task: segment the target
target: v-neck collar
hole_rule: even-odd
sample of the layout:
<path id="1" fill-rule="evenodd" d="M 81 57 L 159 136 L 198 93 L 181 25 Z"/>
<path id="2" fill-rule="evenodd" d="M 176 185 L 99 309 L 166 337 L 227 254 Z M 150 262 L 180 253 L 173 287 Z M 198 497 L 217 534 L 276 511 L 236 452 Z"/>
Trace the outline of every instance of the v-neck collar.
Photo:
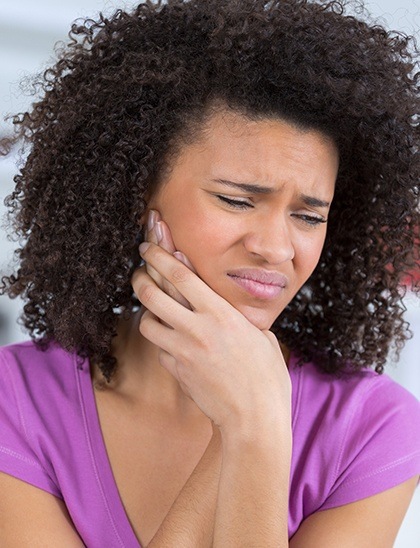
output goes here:
<path id="1" fill-rule="evenodd" d="M 87 358 L 83 359 L 75 357 L 75 363 L 77 368 L 82 412 L 93 473 L 106 511 L 118 542 L 122 548 L 142 548 L 130 523 L 118 490 L 106 448 L 101 428 L 90 370 L 90 364 Z M 291 352 L 289 359 L 289 372 L 292 382 L 292 426 L 294 426 L 298 416 L 300 393 L 300 368 L 296 367 L 296 356 Z"/>
<path id="2" fill-rule="evenodd" d="M 91 377 L 89 359 L 76 358 L 82 410 L 86 435 L 93 472 L 104 507 L 104 511 L 106 512 L 120 546 L 126 548 L 142 548 L 136 536 L 129 520 L 119 493 L 112 470 L 101 429 L 92 380 Z"/>

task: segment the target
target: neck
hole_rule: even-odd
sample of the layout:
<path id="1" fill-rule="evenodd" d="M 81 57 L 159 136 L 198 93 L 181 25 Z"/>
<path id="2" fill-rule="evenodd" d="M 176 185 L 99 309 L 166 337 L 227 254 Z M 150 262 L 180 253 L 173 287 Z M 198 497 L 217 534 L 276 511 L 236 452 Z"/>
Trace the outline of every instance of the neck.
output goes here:
<path id="1" fill-rule="evenodd" d="M 207 419 L 192 399 L 184 393 L 178 381 L 165 369 L 159 363 L 159 348 L 142 336 L 139 330 L 139 324 L 141 315 L 140 311 L 134 314 L 127 320 L 120 319 L 117 329 L 117 336 L 113 339 L 112 352 L 118 363 L 116 373 L 109 384 L 104 383 L 99 368 L 95 367 L 92 373 L 94 386 L 111 391 L 131 402 L 137 402 L 143 405 L 152 406 L 172 415 L 187 419 Z M 280 344 L 286 363 L 288 363 L 290 355 L 288 348 Z"/>
<path id="2" fill-rule="evenodd" d="M 112 348 L 112 354 L 117 358 L 117 371 L 109 384 L 104 384 L 101 380 L 102 376 L 98 368 L 94 368 L 93 377 L 94 384 L 108 390 L 134 404 L 138 403 L 177 417 L 188 419 L 203 418 L 203 414 L 193 400 L 184 393 L 178 381 L 165 369 L 159 364 L 159 348 L 142 336 L 139 330 L 140 312 L 137 312 L 127 320 L 120 319 L 117 328 L 117 336 L 113 339 Z"/>

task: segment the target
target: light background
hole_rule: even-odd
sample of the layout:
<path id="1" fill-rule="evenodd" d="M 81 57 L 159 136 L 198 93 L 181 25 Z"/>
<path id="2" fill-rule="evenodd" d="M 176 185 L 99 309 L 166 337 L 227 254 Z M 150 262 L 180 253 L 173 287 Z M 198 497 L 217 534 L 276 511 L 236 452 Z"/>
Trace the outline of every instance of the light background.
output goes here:
<path id="1" fill-rule="evenodd" d="M 2 121 L 5 115 L 23 111 L 34 99 L 22 93 L 18 82 L 45 68 L 54 58 L 54 44 L 61 40 L 66 41 L 71 22 L 79 17 L 97 15 L 99 11 L 110 14 L 115 8 L 135 6 L 136 2 L 130 1 L 125 2 L 98 0 L 14 0 L 0 0 L 0 135 L 5 134 L 8 126 Z M 420 398 L 420 303 L 409 295 L 406 300 L 407 310 L 406 319 L 410 322 L 415 333 L 414 338 L 407 344 L 397 369 L 392 364 L 387 372 Z M 371 14 L 387 27 L 416 35 L 419 40 L 420 18 L 420 0 L 382 0 L 381 2 L 367 1 L 366 4 Z M 27 335 L 19 328 L 16 320 L 22 304 L 18 301 L 12 301 L 5 297 L 0 297 L 0 345 L 25 339 Z M 395 548 L 420 548 L 420 489 L 418 489 L 395 544 Z M 3 217 L 5 210 L 3 203 L 4 197 L 11 192 L 13 185 L 12 178 L 16 171 L 16 158 L 0 159 L 0 217 Z M 15 244 L 7 239 L 6 230 L 0 226 L 0 274 L 7 272 L 12 263 L 13 251 Z"/>

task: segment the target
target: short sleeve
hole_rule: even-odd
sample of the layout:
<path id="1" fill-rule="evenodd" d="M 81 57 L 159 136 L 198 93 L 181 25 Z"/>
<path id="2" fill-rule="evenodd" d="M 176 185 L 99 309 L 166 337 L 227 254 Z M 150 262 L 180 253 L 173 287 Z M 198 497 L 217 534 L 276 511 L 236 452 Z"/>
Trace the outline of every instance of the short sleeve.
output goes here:
<path id="1" fill-rule="evenodd" d="M 13 355 L 9 354 L 5 349 L 0 349 L 0 471 L 22 480 L 61 498 L 59 490 L 43 466 L 28 440 L 28 430 L 32 425 L 24 415 L 22 402 L 24 398 L 30 398 L 30 392 L 23 392 L 24 384 L 20 377 L 19 368 Z"/>
<path id="2" fill-rule="evenodd" d="M 348 419 L 345 434 L 337 451 L 336 470 L 334 476 L 336 480 L 327 498 L 319 510 L 340 506 L 374 495 L 391 488 L 415 476 L 420 474 L 420 403 L 413 395 L 390 379 L 386 376 L 377 378 L 362 395 Z"/>

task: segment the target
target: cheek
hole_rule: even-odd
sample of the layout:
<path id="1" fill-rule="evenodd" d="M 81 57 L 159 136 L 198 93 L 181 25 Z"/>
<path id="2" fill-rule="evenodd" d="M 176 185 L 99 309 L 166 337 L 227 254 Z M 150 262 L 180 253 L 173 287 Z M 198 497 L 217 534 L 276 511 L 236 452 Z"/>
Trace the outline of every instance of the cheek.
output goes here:
<path id="1" fill-rule="evenodd" d="M 196 215 L 194 221 L 189 214 L 184 218 L 174 239 L 179 247 L 190 259 L 194 264 L 207 263 L 205 266 L 215 265 L 222 257 L 225 251 L 229 246 L 230 236 L 228 228 L 223 223 L 218 221 L 214 216 L 208 216 L 204 212 L 200 215 Z"/>
<path id="2" fill-rule="evenodd" d="M 150 206 L 159 212 L 163 220 L 168 226 L 175 244 L 179 250 L 179 242 L 184 240 L 184 233 L 194 233 L 193 227 L 195 226 L 198 220 L 196 215 L 197 209 L 190 203 L 188 199 L 181 199 L 180 196 L 174 196 L 163 194 L 163 196 L 156 198 Z"/>
<path id="3" fill-rule="evenodd" d="M 171 232 L 175 247 L 186 255 L 194 265 L 197 258 L 204 254 L 207 255 L 215 241 L 215 235 L 219 233 L 219 228 L 215 222 L 197 202 L 192 203 L 188 199 L 175 205 L 167 201 L 155 205 L 161 214 L 163 219 L 167 224 Z"/>
<path id="4" fill-rule="evenodd" d="M 183 200 L 182 203 L 172 200 L 168 198 L 155 204 L 171 231 L 175 246 L 181 251 L 193 262 L 198 259 L 205 260 L 210 256 L 216 258 L 217 254 L 222 254 L 224 250 L 234 238 L 232 222 L 226 215 L 222 215 L 216 210 L 197 197 Z"/>
<path id="5" fill-rule="evenodd" d="M 301 238 L 295 245 L 295 264 L 301 271 L 303 275 L 309 277 L 318 263 L 323 247 L 325 239 L 325 232 L 321 235 L 317 235 L 311 238 Z"/>

